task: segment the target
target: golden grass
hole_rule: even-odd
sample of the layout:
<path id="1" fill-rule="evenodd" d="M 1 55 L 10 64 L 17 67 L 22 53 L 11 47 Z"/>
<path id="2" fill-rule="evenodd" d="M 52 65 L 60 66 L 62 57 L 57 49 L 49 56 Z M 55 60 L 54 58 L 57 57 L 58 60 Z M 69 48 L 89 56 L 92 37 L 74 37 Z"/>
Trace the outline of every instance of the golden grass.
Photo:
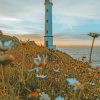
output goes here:
<path id="1" fill-rule="evenodd" d="M 93 70 L 87 62 L 78 61 L 74 59 L 68 55 L 60 51 L 56 50 L 57 51 L 49 50 L 47 48 L 40 46 L 34 45 L 31 43 L 27 43 L 25 44 L 20 45 L 16 48 L 14 47 L 7 52 L 7 53 L 12 55 L 16 58 L 15 59 L 11 64 L 3 66 L 2 64 L 0 67 L 0 100 L 39 100 L 39 96 L 38 95 L 37 90 L 41 90 L 38 92 L 46 92 L 50 96 L 52 100 L 54 100 L 55 97 L 59 95 L 64 96 L 64 98 L 68 98 L 65 100 L 97 100 L 95 99 L 99 98 L 100 88 L 100 73 L 98 68 Z M 42 63 L 38 66 L 41 67 L 41 71 L 37 73 L 35 72 L 28 72 L 28 70 L 35 67 L 35 62 L 34 64 L 33 58 L 37 57 L 38 53 L 40 56 L 44 55 L 48 57 L 48 62 L 45 64 Z M 72 78 L 70 77 L 75 77 L 81 83 L 77 84 L 71 85 L 70 86 L 66 80 L 66 78 Z M 42 74 L 48 76 L 44 79 L 35 77 L 36 74 L 40 75 Z M 58 67 L 60 72 L 59 73 L 55 72 L 54 72 L 53 68 L 57 69 Z M 74 85 L 77 85 L 78 89 L 76 90 L 72 89 L 74 88 Z M 88 83 L 93 83 L 96 85 L 92 85 Z"/>

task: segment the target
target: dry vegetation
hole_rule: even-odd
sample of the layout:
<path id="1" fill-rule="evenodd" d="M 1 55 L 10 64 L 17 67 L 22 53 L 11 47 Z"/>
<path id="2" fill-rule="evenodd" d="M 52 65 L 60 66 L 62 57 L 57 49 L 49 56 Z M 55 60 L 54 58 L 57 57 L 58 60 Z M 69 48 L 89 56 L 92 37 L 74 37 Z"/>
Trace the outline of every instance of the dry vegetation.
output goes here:
<path id="1" fill-rule="evenodd" d="M 91 66 L 86 62 L 78 61 L 74 59 L 68 55 L 58 50 L 49 50 L 46 48 L 41 46 L 37 46 L 34 42 L 31 41 L 27 41 L 29 42 L 23 43 L 18 44 L 20 45 L 14 46 L 12 48 L 5 52 L 5 54 L 11 55 L 15 58 L 10 59 L 6 58 L 10 61 L 8 62 L 0 62 L 0 100 L 39 100 L 40 96 L 39 93 L 44 92 L 48 94 L 51 99 L 52 100 L 59 95 L 64 97 L 65 99 L 66 100 L 100 100 L 100 72 L 99 68 L 91 68 Z M 70 84 L 65 80 L 68 78 L 75 78 L 80 82 L 76 82 L 72 85 L 68 85 Z M 37 64 L 34 62 L 33 58 L 36 58 L 39 54 L 42 60 Z M 38 71 L 33 71 L 31 70 L 37 66 L 40 70 Z M 37 77 L 35 76 L 39 75 L 46 75 L 46 77 L 45 78 Z M 43 58 L 47 59 L 48 60 L 44 62 Z M 73 89 L 76 85 L 77 89 Z"/>

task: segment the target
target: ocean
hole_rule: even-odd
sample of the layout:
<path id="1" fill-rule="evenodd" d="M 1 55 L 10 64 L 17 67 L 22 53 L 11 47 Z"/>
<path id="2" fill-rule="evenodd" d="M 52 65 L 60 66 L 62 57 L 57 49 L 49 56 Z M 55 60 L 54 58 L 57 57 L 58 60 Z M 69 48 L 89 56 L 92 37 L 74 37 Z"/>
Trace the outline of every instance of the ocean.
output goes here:
<path id="1" fill-rule="evenodd" d="M 88 61 L 90 52 L 90 47 L 88 46 L 67 46 L 65 47 L 57 47 L 58 50 L 59 48 L 59 50 L 64 52 L 68 54 L 74 58 L 80 60 L 82 60 L 82 57 L 85 56 L 85 58 L 86 56 L 85 61 Z M 92 57 L 92 61 L 91 65 L 94 66 L 100 66 L 100 46 L 94 46 L 93 51 Z"/>

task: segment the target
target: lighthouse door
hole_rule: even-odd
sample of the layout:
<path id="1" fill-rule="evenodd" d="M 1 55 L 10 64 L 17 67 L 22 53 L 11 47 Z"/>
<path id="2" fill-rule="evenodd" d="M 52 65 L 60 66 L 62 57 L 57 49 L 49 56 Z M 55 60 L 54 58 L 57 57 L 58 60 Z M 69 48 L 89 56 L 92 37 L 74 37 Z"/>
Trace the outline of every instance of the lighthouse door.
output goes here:
<path id="1" fill-rule="evenodd" d="M 46 47 L 48 47 L 48 41 L 46 41 Z"/>

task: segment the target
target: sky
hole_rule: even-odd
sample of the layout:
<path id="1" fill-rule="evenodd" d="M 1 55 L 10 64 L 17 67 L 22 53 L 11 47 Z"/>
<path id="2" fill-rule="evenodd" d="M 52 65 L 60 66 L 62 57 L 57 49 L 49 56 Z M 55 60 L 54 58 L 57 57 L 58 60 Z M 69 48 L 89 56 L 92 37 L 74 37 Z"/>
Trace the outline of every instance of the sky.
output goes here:
<path id="1" fill-rule="evenodd" d="M 67 44 L 75 45 L 77 44 L 84 45 L 84 44 L 86 45 L 91 43 L 91 38 L 88 36 L 86 35 L 90 32 L 95 32 L 100 33 L 100 10 L 99 12 L 100 6 L 100 0 L 52 0 L 53 4 L 53 34 L 55 38 L 54 37 L 55 42 L 53 43 L 62 45 Z M 33 36 L 43 36 L 44 34 L 44 0 L 0 0 L 0 30 L 7 34 L 33 34 Z M 96 40 L 95 45 L 100 45 L 100 37 Z M 37 38 L 38 40 L 40 39 L 38 38 Z"/>

